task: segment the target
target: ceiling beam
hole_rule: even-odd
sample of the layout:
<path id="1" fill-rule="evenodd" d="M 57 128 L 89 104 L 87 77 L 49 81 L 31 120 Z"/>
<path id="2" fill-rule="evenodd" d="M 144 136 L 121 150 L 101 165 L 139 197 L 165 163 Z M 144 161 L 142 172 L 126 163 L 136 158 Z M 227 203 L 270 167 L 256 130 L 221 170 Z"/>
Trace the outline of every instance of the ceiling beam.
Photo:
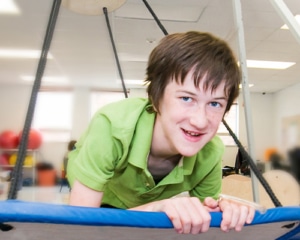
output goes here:
<path id="1" fill-rule="evenodd" d="M 283 19 L 284 23 L 289 27 L 289 29 L 294 37 L 295 37 L 298 43 L 300 44 L 300 26 L 297 22 L 294 16 L 290 10 L 287 6 L 283 1 L 284 0 L 270 0 L 270 1 L 274 8 L 282 19 Z"/>

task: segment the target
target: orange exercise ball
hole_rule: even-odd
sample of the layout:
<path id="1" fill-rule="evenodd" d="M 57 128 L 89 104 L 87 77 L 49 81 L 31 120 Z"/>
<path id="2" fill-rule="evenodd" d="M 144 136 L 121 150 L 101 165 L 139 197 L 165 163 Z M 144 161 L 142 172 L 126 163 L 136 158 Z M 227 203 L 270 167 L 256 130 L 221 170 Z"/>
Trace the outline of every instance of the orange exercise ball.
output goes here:
<path id="1" fill-rule="evenodd" d="M 43 140 L 42 135 L 42 133 L 38 130 L 34 129 L 30 129 L 28 139 L 28 143 L 27 148 L 30 149 L 38 149 L 41 145 Z M 22 134 L 22 130 L 19 135 L 19 141 L 21 141 Z"/>
<path id="2" fill-rule="evenodd" d="M 0 135 L 0 148 L 7 149 L 14 149 L 18 147 L 18 134 L 11 130 L 4 130 Z"/>

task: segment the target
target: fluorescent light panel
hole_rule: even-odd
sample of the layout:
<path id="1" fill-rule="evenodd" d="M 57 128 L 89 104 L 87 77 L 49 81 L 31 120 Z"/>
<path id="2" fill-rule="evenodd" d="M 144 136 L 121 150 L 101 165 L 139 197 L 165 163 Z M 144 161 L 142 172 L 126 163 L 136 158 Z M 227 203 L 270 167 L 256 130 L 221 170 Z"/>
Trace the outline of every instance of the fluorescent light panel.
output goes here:
<path id="1" fill-rule="evenodd" d="M 20 12 L 19 8 L 17 6 L 13 0 L 0 0 L 0 14 L 19 14 Z"/>
<path id="2" fill-rule="evenodd" d="M 15 49 L 0 49 L 0 58 L 22 58 L 33 59 L 40 58 L 41 52 L 41 50 L 20 49 L 19 50 Z M 50 54 L 52 53 L 48 53 L 47 59 L 51 59 L 54 57 Z"/>
<path id="3" fill-rule="evenodd" d="M 54 77 L 46 76 L 42 77 L 42 79 L 43 82 L 52 83 L 68 83 L 69 81 L 70 80 L 66 77 Z M 21 76 L 21 79 L 25 81 L 32 82 L 36 79 L 35 78 L 34 76 Z"/>
<path id="4" fill-rule="evenodd" d="M 269 61 L 265 61 L 251 60 L 247 60 L 247 67 L 250 68 L 255 68 L 272 69 L 286 69 L 294 65 L 296 63 L 294 62 L 287 62 Z"/>
<path id="5" fill-rule="evenodd" d="M 295 18 L 298 24 L 300 25 L 300 15 L 295 15 Z M 285 30 L 289 29 L 287 25 L 285 23 L 281 28 L 281 29 L 285 29 Z"/>
<path id="6" fill-rule="evenodd" d="M 254 86 L 254 84 L 248 84 L 249 89 L 250 88 Z M 239 88 L 241 89 L 242 88 L 242 84 L 239 84 Z"/>
<path id="7" fill-rule="evenodd" d="M 141 86 L 145 84 L 144 81 L 145 80 L 138 80 L 128 79 L 124 79 L 125 84 L 132 85 L 141 85 Z M 116 81 L 118 82 L 116 83 L 121 84 L 121 80 L 120 79 Z"/>

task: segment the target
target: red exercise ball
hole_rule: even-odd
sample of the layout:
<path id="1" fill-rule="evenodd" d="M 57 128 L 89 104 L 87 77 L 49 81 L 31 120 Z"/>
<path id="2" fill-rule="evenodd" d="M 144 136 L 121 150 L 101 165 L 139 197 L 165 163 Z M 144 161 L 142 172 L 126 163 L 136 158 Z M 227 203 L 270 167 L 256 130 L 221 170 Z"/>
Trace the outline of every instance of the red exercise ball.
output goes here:
<path id="1" fill-rule="evenodd" d="M 9 130 L 4 130 L 0 135 L 0 147 L 4 149 L 13 149 L 18 147 L 18 134 L 13 131 Z"/>
<path id="2" fill-rule="evenodd" d="M 4 153 L 0 155 L 0 168 L 3 170 L 12 170 L 11 167 L 8 166 L 10 165 L 9 162 L 10 155 L 6 153 Z"/>
<path id="3" fill-rule="evenodd" d="M 43 140 L 41 132 L 35 129 L 30 129 L 28 139 L 28 143 L 27 148 L 30 149 L 38 149 L 41 145 Z M 19 135 L 19 141 L 21 141 L 22 135 L 22 130 Z"/>
<path id="4" fill-rule="evenodd" d="M 2 166 L 5 165 L 3 166 L 9 165 L 9 159 L 10 155 L 5 153 L 3 154 L 1 154 L 0 157 L 0 166 Z"/>
<path id="5" fill-rule="evenodd" d="M 12 168 L 9 163 L 9 159 L 10 155 L 6 153 L 4 153 L 0 155 L 0 168 L 4 171 L 11 171 L 12 169 Z"/>

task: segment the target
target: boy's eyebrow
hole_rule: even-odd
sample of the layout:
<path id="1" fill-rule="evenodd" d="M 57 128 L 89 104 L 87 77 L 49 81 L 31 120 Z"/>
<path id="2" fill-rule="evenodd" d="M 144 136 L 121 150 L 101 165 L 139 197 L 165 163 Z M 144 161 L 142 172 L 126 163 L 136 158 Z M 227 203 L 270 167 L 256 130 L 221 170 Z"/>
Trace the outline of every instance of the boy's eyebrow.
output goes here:
<path id="1" fill-rule="evenodd" d="M 229 99 L 225 96 L 221 97 L 214 97 L 214 99 L 219 100 L 223 100 L 227 101 Z"/>
<path id="2" fill-rule="evenodd" d="M 197 94 L 193 92 L 185 90 L 180 90 L 176 91 L 179 93 L 183 93 L 195 96 L 197 96 Z"/>
<path id="3" fill-rule="evenodd" d="M 187 94 L 194 96 L 197 96 L 197 93 L 192 92 L 187 90 L 179 90 L 178 93 L 182 93 Z M 229 99 L 225 96 L 222 96 L 218 97 L 213 97 L 213 99 L 218 100 L 223 100 L 227 101 Z"/>

